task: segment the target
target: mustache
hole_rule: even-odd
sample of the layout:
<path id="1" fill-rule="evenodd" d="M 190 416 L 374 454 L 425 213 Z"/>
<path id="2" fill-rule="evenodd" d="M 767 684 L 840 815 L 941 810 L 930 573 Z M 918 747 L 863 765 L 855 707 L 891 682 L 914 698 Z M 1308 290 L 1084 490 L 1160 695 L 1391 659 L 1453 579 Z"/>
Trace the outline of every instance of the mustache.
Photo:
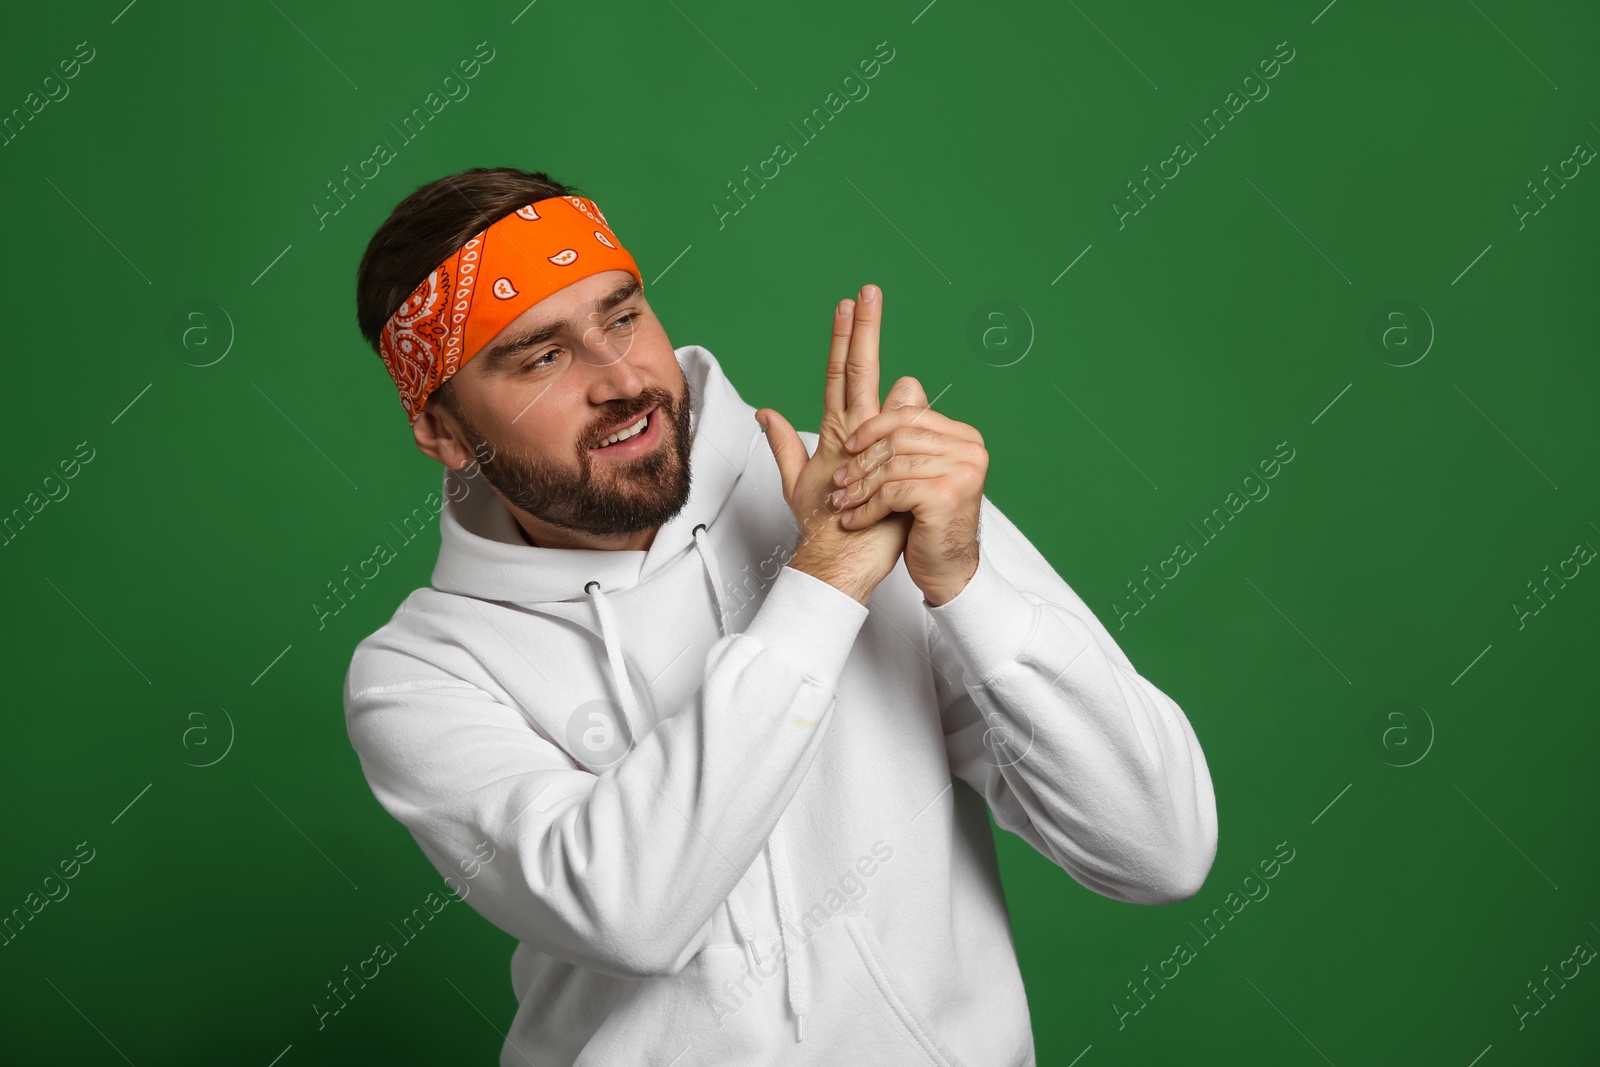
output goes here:
<path id="1" fill-rule="evenodd" d="M 585 447 L 590 448 L 596 447 L 618 424 L 630 424 L 640 416 L 651 410 L 656 410 L 670 418 L 675 412 L 675 403 L 671 394 L 664 392 L 641 395 L 641 405 L 636 410 L 608 416 L 599 422 L 596 429 L 588 438 L 591 443 Z"/>

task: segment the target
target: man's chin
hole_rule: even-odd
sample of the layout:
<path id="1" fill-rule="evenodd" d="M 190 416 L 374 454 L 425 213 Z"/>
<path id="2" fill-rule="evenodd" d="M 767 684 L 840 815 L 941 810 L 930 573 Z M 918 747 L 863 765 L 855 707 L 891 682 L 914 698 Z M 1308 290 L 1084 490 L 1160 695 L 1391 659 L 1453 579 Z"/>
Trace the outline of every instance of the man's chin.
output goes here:
<path id="1" fill-rule="evenodd" d="M 642 468 L 633 463 L 619 464 L 618 469 L 597 475 L 592 472 L 583 494 L 586 499 L 581 515 L 568 512 L 564 520 L 541 514 L 540 519 L 593 535 L 612 536 L 636 533 L 662 525 L 682 512 L 690 496 L 690 483 L 685 471 L 679 466 L 675 457 L 667 455 L 666 462 Z M 652 457 L 640 457 L 642 462 Z"/>
<path id="2" fill-rule="evenodd" d="M 657 527 L 680 514 L 688 502 L 691 486 L 690 458 L 691 438 L 685 416 L 687 396 L 675 411 L 656 408 L 663 415 L 659 442 L 650 451 L 637 456 L 597 459 L 592 455 L 584 456 L 581 469 L 565 473 L 532 468 L 515 451 L 495 452 L 496 460 L 484 464 L 481 470 L 503 500 L 514 509 L 551 526 L 591 536 L 620 537 Z"/>

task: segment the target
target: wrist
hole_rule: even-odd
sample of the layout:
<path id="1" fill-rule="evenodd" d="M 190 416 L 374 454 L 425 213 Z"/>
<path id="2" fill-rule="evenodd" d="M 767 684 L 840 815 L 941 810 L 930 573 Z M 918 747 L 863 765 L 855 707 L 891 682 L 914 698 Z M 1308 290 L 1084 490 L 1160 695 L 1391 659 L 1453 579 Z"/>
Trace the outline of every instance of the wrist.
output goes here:
<path id="1" fill-rule="evenodd" d="M 820 580 L 832 586 L 866 607 L 876 584 L 854 573 L 835 558 L 823 556 L 801 550 L 793 555 L 786 565 Z"/>
<path id="2" fill-rule="evenodd" d="M 978 553 L 973 552 L 970 565 L 965 568 L 964 576 L 955 581 L 942 581 L 931 583 L 929 587 L 922 590 L 925 600 L 930 607 L 939 607 L 955 599 L 968 585 L 977 572 L 979 559 Z"/>

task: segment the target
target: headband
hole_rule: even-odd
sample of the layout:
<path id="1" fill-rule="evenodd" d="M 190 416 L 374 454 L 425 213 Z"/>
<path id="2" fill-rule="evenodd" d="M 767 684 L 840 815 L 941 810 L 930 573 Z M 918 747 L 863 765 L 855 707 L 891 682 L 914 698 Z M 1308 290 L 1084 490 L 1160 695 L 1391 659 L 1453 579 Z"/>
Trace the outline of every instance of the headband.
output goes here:
<path id="1" fill-rule="evenodd" d="M 535 201 L 496 221 L 439 264 L 391 316 L 381 332 L 379 351 L 412 424 L 417 420 L 429 396 L 529 307 L 580 279 L 609 270 L 627 270 L 643 287 L 643 279 L 632 256 L 622 248 L 595 202 L 582 196 L 561 196 Z"/>

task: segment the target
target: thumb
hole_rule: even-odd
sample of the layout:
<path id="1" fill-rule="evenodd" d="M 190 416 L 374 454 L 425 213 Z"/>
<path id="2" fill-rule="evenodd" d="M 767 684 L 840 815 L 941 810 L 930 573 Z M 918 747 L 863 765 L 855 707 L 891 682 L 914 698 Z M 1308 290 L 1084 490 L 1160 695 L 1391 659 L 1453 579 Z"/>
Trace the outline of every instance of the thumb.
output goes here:
<path id="1" fill-rule="evenodd" d="M 883 405 L 884 409 L 908 406 L 923 408 L 930 406 L 926 394 L 921 384 L 915 377 L 905 376 L 896 380 L 890 390 Z"/>
<path id="2" fill-rule="evenodd" d="M 800 472 L 810 457 L 797 433 L 782 415 L 771 409 L 763 408 L 756 411 L 756 417 L 763 427 L 768 442 L 778 466 L 785 495 L 790 496 Z"/>

